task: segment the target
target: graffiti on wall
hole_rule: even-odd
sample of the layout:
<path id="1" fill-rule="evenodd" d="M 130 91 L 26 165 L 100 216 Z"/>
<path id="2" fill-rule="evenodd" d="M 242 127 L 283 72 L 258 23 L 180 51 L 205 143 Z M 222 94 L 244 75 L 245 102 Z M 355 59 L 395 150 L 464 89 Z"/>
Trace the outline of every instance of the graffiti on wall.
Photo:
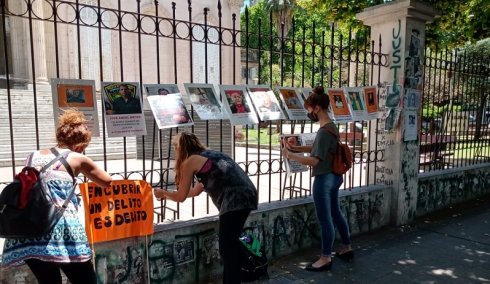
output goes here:
<path id="1" fill-rule="evenodd" d="M 468 200 L 474 199 L 480 196 L 490 193 L 489 181 L 490 175 L 490 170 L 477 170 L 475 171 L 466 171 L 445 176 L 442 179 L 440 176 L 436 176 L 429 178 L 425 178 L 419 181 L 416 209 L 419 216 L 440 209 Z"/>
<path id="2" fill-rule="evenodd" d="M 202 248 L 203 252 L 203 261 L 205 265 L 210 265 L 211 263 L 220 259 L 219 246 L 219 241 L 218 234 L 212 234 L 214 235 L 205 236 L 203 239 L 203 244 Z"/>
<path id="3" fill-rule="evenodd" d="M 379 224 L 382 224 L 384 219 L 382 206 L 385 201 L 385 197 L 383 192 L 371 192 L 360 196 L 343 198 L 340 202 L 341 208 L 348 221 L 350 232 L 366 232 L 379 227 Z"/>
<path id="4" fill-rule="evenodd" d="M 306 243 L 310 243 L 315 240 L 319 240 L 319 230 L 314 209 L 305 208 L 305 211 L 295 210 L 294 214 L 286 216 L 280 215 L 276 216 L 273 221 L 273 227 L 272 234 L 269 239 L 271 244 L 271 252 L 272 256 L 277 256 L 280 252 L 291 251 L 295 248 L 300 247 Z"/>
<path id="5" fill-rule="evenodd" d="M 135 246 L 128 246 L 120 248 L 108 250 L 104 249 L 99 251 L 96 250 L 95 263 L 98 283 L 112 284 L 121 283 L 145 283 L 144 274 L 144 256 L 146 252 L 144 245 L 140 244 Z"/>
<path id="6" fill-rule="evenodd" d="M 152 283 L 160 283 L 168 279 L 172 279 L 175 273 L 176 267 L 176 262 L 174 256 L 174 244 L 168 244 L 161 240 L 154 240 L 148 244 L 148 269 L 149 277 Z"/>
<path id="7" fill-rule="evenodd" d="M 383 120 L 384 125 L 383 129 L 387 132 L 391 132 L 395 130 L 398 124 L 400 115 L 400 111 L 399 106 L 400 106 L 402 90 L 399 84 L 399 78 L 401 75 L 399 71 L 402 67 L 401 62 L 402 64 L 401 54 L 400 56 L 403 41 L 401 34 L 401 21 L 402 20 L 398 19 L 397 26 L 392 29 L 392 35 L 391 46 L 392 48 L 390 69 L 393 73 L 391 85 L 387 87 L 387 94 L 386 99 L 384 105 L 383 117 L 382 122 Z"/>
<path id="8" fill-rule="evenodd" d="M 416 209 L 416 197 L 414 196 L 416 193 L 418 173 L 418 159 L 419 161 L 417 148 L 419 148 L 418 141 L 407 141 L 403 144 L 405 148 L 402 152 L 403 156 L 401 164 L 402 181 L 402 185 L 399 192 L 400 198 L 399 198 L 402 202 L 399 207 L 399 220 L 411 220 L 415 217 Z"/>

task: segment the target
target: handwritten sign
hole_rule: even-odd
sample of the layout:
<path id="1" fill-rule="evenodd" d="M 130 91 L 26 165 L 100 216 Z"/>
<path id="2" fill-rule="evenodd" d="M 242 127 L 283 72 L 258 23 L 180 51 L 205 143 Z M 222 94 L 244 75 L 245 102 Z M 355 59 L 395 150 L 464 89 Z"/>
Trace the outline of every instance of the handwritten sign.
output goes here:
<path id="1" fill-rule="evenodd" d="M 106 188 L 99 187 L 94 183 L 84 183 L 79 186 L 83 197 L 85 212 L 86 232 L 90 243 L 100 242 L 138 236 L 153 234 L 153 196 L 151 186 L 144 181 L 138 180 L 120 180 L 113 181 L 111 186 Z"/>

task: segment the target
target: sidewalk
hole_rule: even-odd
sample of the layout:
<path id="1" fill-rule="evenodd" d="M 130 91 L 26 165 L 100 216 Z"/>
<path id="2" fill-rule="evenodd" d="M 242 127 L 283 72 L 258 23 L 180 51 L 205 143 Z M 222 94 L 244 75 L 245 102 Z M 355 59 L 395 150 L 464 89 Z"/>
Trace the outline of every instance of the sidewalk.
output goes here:
<path id="1" fill-rule="evenodd" d="M 310 272 L 303 269 L 308 263 L 317 259 L 319 248 L 315 248 L 307 250 L 275 260 L 269 267 L 270 281 L 258 281 L 253 283 L 398 283 L 490 283 L 490 196 L 481 199 L 446 209 L 418 219 L 408 226 L 384 228 L 375 232 L 352 238 L 355 251 L 355 258 L 353 263 L 346 263 L 339 259 L 334 259 L 332 270 L 328 272 Z"/>

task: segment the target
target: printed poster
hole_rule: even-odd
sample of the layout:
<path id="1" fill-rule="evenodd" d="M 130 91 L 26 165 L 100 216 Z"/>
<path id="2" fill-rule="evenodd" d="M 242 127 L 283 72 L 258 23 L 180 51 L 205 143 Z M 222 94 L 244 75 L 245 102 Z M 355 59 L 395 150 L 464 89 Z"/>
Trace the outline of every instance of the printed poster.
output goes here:
<path id="1" fill-rule="evenodd" d="M 363 88 L 364 98 L 366 104 L 367 120 L 371 120 L 379 118 L 378 117 L 378 107 L 377 90 L 376 86 L 369 86 Z"/>
<path id="2" fill-rule="evenodd" d="M 265 85 L 248 85 L 247 88 L 249 92 L 252 101 L 256 109 L 258 114 L 261 121 L 285 119 L 282 109 L 280 108 L 279 103 L 274 93 L 269 86 Z"/>
<path id="3" fill-rule="evenodd" d="M 406 89 L 406 92 L 403 99 L 403 105 L 404 109 L 409 110 L 416 110 L 419 108 L 419 104 L 421 96 L 420 91 L 413 89 Z"/>
<path id="4" fill-rule="evenodd" d="M 301 92 L 300 93 L 303 100 L 303 101 L 307 101 L 305 100 L 312 94 L 313 90 L 313 88 L 307 87 L 303 87 L 305 88 L 301 88 Z"/>
<path id="5" fill-rule="evenodd" d="M 83 198 L 85 213 L 86 232 L 90 243 L 94 243 L 153 234 L 153 194 L 151 186 L 142 180 L 114 180 L 110 187 L 104 188 L 97 186 L 94 182 L 80 184 L 80 191 Z"/>
<path id="6" fill-rule="evenodd" d="M 100 135 L 98 117 L 96 96 L 95 87 L 95 80 L 84 80 L 62 79 L 55 78 L 51 80 L 51 84 L 53 99 L 53 111 L 56 128 L 58 125 L 58 119 L 61 112 L 66 109 L 75 108 L 84 114 L 87 120 L 86 125 L 92 133 L 92 137 L 99 137 Z"/>
<path id="7" fill-rule="evenodd" d="M 290 120 L 308 120 L 307 112 L 304 108 L 304 103 L 299 92 L 295 88 L 289 87 L 276 87 L 276 91 L 277 91 L 285 109 Z"/>
<path id="8" fill-rule="evenodd" d="M 314 141 L 316 138 L 317 133 L 315 132 L 311 133 L 303 133 L 299 135 L 300 143 L 301 145 L 306 146 L 308 145 L 309 146 L 313 145 Z"/>
<path id="9" fill-rule="evenodd" d="M 327 89 L 327 95 L 329 96 L 330 102 L 336 123 L 344 122 L 352 121 L 352 116 L 349 109 L 348 103 L 346 99 L 345 94 L 343 89 L 337 89 Z"/>
<path id="10" fill-rule="evenodd" d="M 195 84 L 185 83 L 184 86 L 188 95 L 192 105 L 195 111 L 201 120 L 217 120 L 224 119 L 228 118 L 219 99 L 212 84 Z"/>
<path id="11" fill-rule="evenodd" d="M 102 96 L 104 104 L 105 117 L 108 137 L 139 136 L 146 135 L 146 129 L 139 86 L 139 83 L 129 82 L 102 82 Z"/>
<path id="12" fill-rule="evenodd" d="M 147 99 L 159 129 L 163 129 L 175 127 L 190 126 L 194 124 L 188 111 L 184 103 L 177 85 L 175 84 L 145 84 L 144 87 L 147 94 Z"/>
<path id="13" fill-rule="evenodd" d="M 367 118 L 367 114 L 364 99 L 364 97 L 362 93 L 362 88 L 357 88 L 347 87 L 345 88 L 344 88 L 350 110 L 352 115 L 352 119 L 355 121 L 359 121 L 366 120 Z"/>
<path id="14" fill-rule="evenodd" d="M 308 167 L 296 161 L 288 159 L 284 157 L 283 158 L 286 170 L 286 177 L 289 177 L 291 174 L 300 172 L 304 172 L 308 170 Z M 291 145 L 291 146 L 302 145 L 301 142 L 300 135 L 298 134 L 286 134 L 281 136 L 281 145 L 283 145 L 283 141 L 287 141 L 287 143 Z M 300 155 L 303 153 L 296 153 L 294 154 Z M 293 153 L 295 152 L 290 152 Z"/>
<path id="15" fill-rule="evenodd" d="M 400 85 L 388 85 L 386 86 L 387 92 L 385 107 L 388 108 L 393 108 L 400 107 L 401 105 L 402 99 L 401 101 L 402 93 L 402 89 Z"/>
<path id="16" fill-rule="evenodd" d="M 405 111 L 405 113 L 404 121 L 405 121 L 404 141 L 412 141 L 417 140 L 418 133 L 417 118 L 417 111 L 411 110 Z"/>
<path id="17" fill-rule="evenodd" d="M 247 90 L 245 86 L 231 85 L 220 85 L 221 95 L 222 95 L 225 107 L 228 112 L 231 125 L 239 125 L 256 124 L 258 123 L 258 119 Z"/>
<path id="18" fill-rule="evenodd" d="M 400 120 L 401 110 L 400 108 L 387 108 L 382 119 L 384 119 L 385 126 L 384 129 L 387 132 L 391 132 L 395 130 Z"/>

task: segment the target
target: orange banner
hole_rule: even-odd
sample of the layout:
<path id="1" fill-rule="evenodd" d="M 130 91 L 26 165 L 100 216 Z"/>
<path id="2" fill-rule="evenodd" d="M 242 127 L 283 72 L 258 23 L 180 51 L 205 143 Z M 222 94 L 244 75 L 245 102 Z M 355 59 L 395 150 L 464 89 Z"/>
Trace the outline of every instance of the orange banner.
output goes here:
<path id="1" fill-rule="evenodd" d="M 99 187 L 94 182 L 80 184 L 80 190 L 84 200 L 86 232 L 90 243 L 95 243 L 137 236 L 141 236 L 153 234 L 153 195 L 151 186 L 144 181 L 140 180 L 117 180 L 112 182 L 111 187 L 105 188 Z"/>

